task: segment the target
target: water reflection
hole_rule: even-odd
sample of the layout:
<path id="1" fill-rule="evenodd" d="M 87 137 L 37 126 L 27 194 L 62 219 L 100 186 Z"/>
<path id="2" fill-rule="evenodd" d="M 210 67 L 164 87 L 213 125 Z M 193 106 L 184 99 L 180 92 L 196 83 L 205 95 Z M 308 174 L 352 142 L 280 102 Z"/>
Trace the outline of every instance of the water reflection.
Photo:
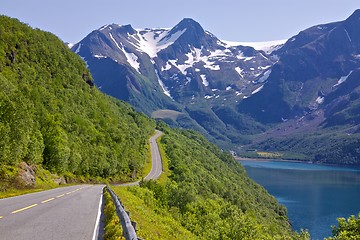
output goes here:
<path id="1" fill-rule="evenodd" d="M 275 162 L 267 161 L 263 162 L 251 161 L 241 161 L 250 177 L 263 186 L 283 204 L 288 208 L 288 215 L 292 223 L 295 230 L 299 230 L 303 228 L 309 229 L 312 239 L 322 239 L 331 235 L 331 225 L 337 225 L 336 217 L 347 217 L 351 215 L 357 215 L 360 210 L 360 173 L 359 169 L 353 169 L 319 165 L 287 162 Z"/>

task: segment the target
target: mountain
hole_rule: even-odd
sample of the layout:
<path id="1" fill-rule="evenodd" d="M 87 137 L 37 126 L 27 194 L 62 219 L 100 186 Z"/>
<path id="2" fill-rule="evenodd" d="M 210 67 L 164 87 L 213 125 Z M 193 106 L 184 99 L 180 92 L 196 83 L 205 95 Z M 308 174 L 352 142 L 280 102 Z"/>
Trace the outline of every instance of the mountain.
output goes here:
<path id="1" fill-rule="evenodd" d="M 233 130 L 240 127 L 240 131 L 247 132 L 259 131 L 260 126 L 240 126 L 234 121 L 233 115 L 239 115 L 232 109 L 244 96 L 248 96 L 257 91 L 269 74 L 269 70 L 278 60 L 277 55 L 271 55 L 272 49 L 265 44 L 266 51 L 257 50 L 252 47 L 220 40 L 215 36 L 202 28 L 200 24 L 191 19 L 184 19 L 172 29 L 135 29 L 130 25 L 119 25 L 113 24 L 104 26 L 92 32 L 81 41 L 73 46 L 72 50 L 81 56 L 86 62 L 93 76 L 96 86 L 104 92 L 115 97 L 129 102 L 137 109 L 156 118 L 161 118 L 173 125 L 188 128 L 196 129 L 215 141 L 226 142 L 238 142 L 245 141 Z M 229 112 L 230 116 L 223 116 L 223 112 Z M 229 123 L 235 122 L 234 126 Z"/>
<path id="2" fill-rule="evenodd" d="M 336 156 L 341 157 L 347 148 L 344 144 L 356 144 L 359 122 L 357 81 L 360 64 L 359 38 L 360 10 L 356 10 L 347 20 L 314 26 L 305 30 L 285 41 L 262 43 L 235 43 L 221 40 L 202 28 L 200 24 L 191 19 L 184 19 L 172 29 L 134 29 L 130 26 L 108 25 L 94 31 L 71 49 L 77 53 L 86 61 L 90 70 L 93 74 L 95 85 L 106 93 L 131 103 L 136 109 L 156 118 L 160 118 L 174 126 L 196 129 L 223 148 L 243 153 L 244 149 L 256 149 L 274 151 L 295 151 L 308 160 L 327 161 L 336 161 L 303 146 L 310 145 L 302 140 L 298 147 L 292 149 L 297 138 L 314 139 L 310 136 L 314 131 L 321 137 L 316 140 L 325 143 L 328 134 L 335 133 L 338 148 Z M 360 158 L 355 153 L 346 164 L 360 164 Z M 285 144 L 284 138 L 293 139 L 292 144 Z"/>
<path id="3" fill-rule="evenodd" d="M 358 10 L 345 21 L 315 26 L 304 31 L 289 39 L 283 47 L 274 53 L 281 56 L 279 61 L 272 67 L 267 83 L 259 94 L 243 101 L 238 107 L 240 111 L 248 113 L 261 122 L 280 122 L 284 119 L 299 117 L 312 112 L 318 108 L 324 108 L 324 100 L 328 94 L 335 92 L 353 71 L 360 67 L 360 40 L 359 36 L 360 16 L 360 11 Z"/>

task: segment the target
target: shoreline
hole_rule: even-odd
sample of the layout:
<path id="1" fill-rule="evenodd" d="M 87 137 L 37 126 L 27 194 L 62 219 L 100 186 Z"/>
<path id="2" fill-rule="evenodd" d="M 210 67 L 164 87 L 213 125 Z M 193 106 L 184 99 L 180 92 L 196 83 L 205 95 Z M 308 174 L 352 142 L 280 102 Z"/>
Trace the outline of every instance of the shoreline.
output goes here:
<path id="1" fill-rule="evenodd" d="M 352 166 L 337 164 L 318 163 L 317 162 L 302 160 L 281 159 L 276 159 L 256 158 L 238 157 L 234 157 L 236 161 L 240 162 L 242 161 L 246 161 L 265 162 L 282 162 L 295 163 L 299 163 L 315 165 L 321 166 L 336 167 L 340 168 L 351 169 L 355 170 L 360 171 L 360 166 Z"/>
<path id="2" fill-rule="evenodd" d="M 288 159 L 284 159 L 266 158 L 255 158 L 239 157 L 235 157 L 235 160 L 240 161 L 250 161 L 267 162 L 276 162 L 274 161 L 283 162 L 289 162 L 300 163 L 304 163 L 313 164 L 313 162 L 311 161 L 294 160 Z"/>

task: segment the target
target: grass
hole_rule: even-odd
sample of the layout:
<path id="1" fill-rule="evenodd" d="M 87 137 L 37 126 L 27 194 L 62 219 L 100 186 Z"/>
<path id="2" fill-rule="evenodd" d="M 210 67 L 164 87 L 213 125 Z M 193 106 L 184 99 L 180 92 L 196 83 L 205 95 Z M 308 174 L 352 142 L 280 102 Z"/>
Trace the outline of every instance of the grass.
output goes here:
<path id="1" fill-rule="evenodd" d="M 163 172 L 158 179 L 158 182 L 161 183 L 165 183 L 168 177 L 171 173 L 168 166 L 169 166 L 169 159 L 168 159 L 164 149 L 161 143 L 161 140 L 162 136 L 157 139 L 157 142 L 158 146 L 160 153 L 160 154 L 162 161 L 163 168 Z"/>
<path id="2" fill-rule="evenodd" d="M 122 235 L 122 227 L 120 223 L 119 219 L 116 213 L 116 209 L 110 194 L 106 188 L 104 188 L 104 198 L 105 202 L 104 207 L 105 222 L 105 226 L 104 235 L 102 236 L 104 240 L 121 240 L 125 239 Z"/>
<path id="3" fill-rule="evenodd" d="M 263 158 L 280 158 L 284 155 L 283 154 L 275 152 L 268 152 L 261 151 L 257 152 L 257 154 L 258 155 Z"/>
<path id="4" fill-rule="evenodd" d="M 35 176 L 36 180 L 34 185 L 29 186 L 22 182 L 17 179 L 19 171 L 19 168 L 14 166 L 2 166 L 0 173 L 0 199 L 5 198 L 18 196 L 26 194 L 38 192 L 52 189 L 62 187 L 85 183 L 102 183 L 107 182 L 103 179 L 92 179 L 74 175 L 69 173 L 65 173 L 64 176 L 60 177 L 57 175 L 50 173 L 48 170 L 44 169 L 40 166 L 36 166 L 36 172 Z M 54 182 L 60 178 L 67 179 L 68 183 L 63 184 L 59 184 Z"/>
<path id="5" fill-rule="evenodd" d="M 177 220 L 173 218 L 169 212 L 164 211 L 162 207 L 158 205 L 157 201 L 154 197 L 152 192 L 148 189 L 135 186 L 131 187 L 113 186 L 112 188 L 121 201 L 125 209 L 130 213 L 131 220 L 136 222 L 137 226 L 137 236 L 142 239 L 152 240 L 159 239 L 199 239 L 183 227 Z M 170 173 L 168 166 L 169 161 L 161 144 L 161 136 L 157 140 L 163 165 L 163 172 L 157 181 L 160 183 L 165 183 Z M 111 237 L 103 239 L 119 239 L 113 233 L 121 232 L 121 224 L 112 224 L 119 221 L 117 220 L 109 220 L 109 227 L 105 226 L 105 235 Z M 107 211 L 109 211 L 108 215 L 115 214 L 115 207 L 111 199 L 104 194 L 105 198 L 105 215 Z M 151 160 L 150 162 L 150 167 L 148 171 L 144 170 L 145 173 L 149 172 L 151 168 Z"/>
<path id="6" fill-rule="evenodd" d="M 137 222 L 137 236 L 140 238 L 150 240 L 164 239 L 162 240 L 170 239 L 197 239 L 197 237 L 187 230 L 167 212 L 162 209 L 161 206 L 157 206 L 156 200 L 153 195 L 153 192 L 147 189 L 139 187 L 111 187 L 119 197 L 126 210 L 130 212 L 131 220 Z"/>
<path id="7" fill-rule="evenodd" d="M 151 114 L 152 118 L 159 119 L 170 119 L 174 121 L 176 121 L 179 116 L 183 114 L 183 113 L 177 111 L 171 110 L 158 110 L 156 111 L 155 111 Z"/>
<path id="8" fill-rule="evenodd" d="M 146 147 L 147 151 L 147 158 L 143 168 L 142 173 L 140 176 L 140 178 L 142 178 L 146 176 L 146 175 L 150 173 L 152 166 L 152 156 L 150 148 L 150 144 L 148 140 Z"/>

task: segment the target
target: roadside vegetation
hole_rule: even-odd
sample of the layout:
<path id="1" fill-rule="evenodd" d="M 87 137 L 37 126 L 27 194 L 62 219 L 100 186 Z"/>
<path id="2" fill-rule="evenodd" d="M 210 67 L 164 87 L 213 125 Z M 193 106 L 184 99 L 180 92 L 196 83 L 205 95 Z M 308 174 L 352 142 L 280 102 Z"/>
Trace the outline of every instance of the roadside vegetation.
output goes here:
<path id="1" fill-rule="evenodd" d="M 104 204 L 104 213 L 105 217 L 104 222 L 105 220 L 104 227 L 104 232 L 103 236 L 102 236 L 104 240 L 121 240 L 125 239 L 123 236 L 122 227 L 116 212 L 116 209 L 110 194 L 104 187 L 103 193 L 105 203 Z"/>

